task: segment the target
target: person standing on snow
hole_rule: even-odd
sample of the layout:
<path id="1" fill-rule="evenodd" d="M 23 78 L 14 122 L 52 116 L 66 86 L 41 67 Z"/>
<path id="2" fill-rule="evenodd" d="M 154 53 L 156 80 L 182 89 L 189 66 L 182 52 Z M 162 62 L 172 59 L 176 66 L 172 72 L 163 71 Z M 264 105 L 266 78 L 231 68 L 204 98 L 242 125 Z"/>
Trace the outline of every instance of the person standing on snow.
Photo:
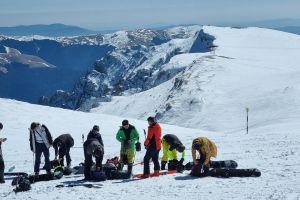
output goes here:
<path id="1" fill-rule="evenodd" d="M 52 142 L 53 143 L 51 134 L 48 129 L 45 125 L 40 125 L 39 123 L 33 122 L 30 127 L 30 140 L 29 138 L 31 151 L 33 151 L 34 154 L 35 152 L 35 160 L 34 171 L 36 176 L 40 175 L 39 174 L 41 158 L 42 152 L 45 158 L 45 168 L 48 175 L 52 174 L 51 173 L 51 169 L 50 156 L 49 148 L 52 146 Z"/>
<path id="2" fill-rule="evenodd" d="M 64 166 L 64 156 L 66 156 L 67 168 L 69 168 L 71 167 L 71 163 L 70 148 L 74 146 L 74 140 L 70 134 L 62 134 L 53 141 L 53 147 L 55 150 L 55 160 L 57 160 L 57 155 L 59 158 L 59 162 L 61 166 Z"/>
<path id="3" fill-rule="evenodd" d="M 150 168 L 149 164 L 151 158 L 154 164 L 154 176 L 159 176 L 160 165 L 159 162 L 159 154 L 161 147 L 161 129 L 160 125 L 156 122 L 154 117 L 149 117 L 147 120 L 149 125 L 148 130 L 148 134 L 146 139 L 144 143 L 144 145 L 146 149 L 146 153 L 144 157 L 144 170 L 142 178 L 148 178 L 150 175 Z"/>
<path id="4" fill-rule="evenodd" d="M 177 136 L 172 134 L 167 134 L 163 136 L 162 141 L 163 151 L 163 155 L 161 163 L 161 170 L 165 170 L 165 167 L 168 161 L 169 160 L 170 160 L 169 163 L 168 170 L 173 170 L 177 169 L 177 166 L 182 166 L 184 160 L 185 154 L 185 148 L 184 146 Z M 177 151 L 181 153 L 182 155 L 180 161 L 178 161 L 177 152 Z"/>
<path id="5" fill-rule="evenodd" d="M 208 171 L 210 167 L 210 161 L 211 157 L 216 157 L 217 155 L 217 148 L 214 142 L 205 137 L 199 137 L 195 139 L 194 138 L 192 145 L 192 156 L 194 164 L 194 166 L 192 170 L 192 173 L 198 173 L 197 169 L 198 171 L 199 169 L 201 174 L 206 174 Z M 200 157 L 200 159 L 197 159 L 197 152 L 199 153 Z"/>
<path id="6" fill-rule="evenodd" d="M 120 142 L 121 142 L 120 161 L 120 167 L 121 171 L 122 169 L 125 163 L 126 164 L 128 165 L 127 172 L 128 174 L 132 174 L 132 171 L 135 153 L 135 144 L 138 140 L 139 139 L 139 135 L 135 127 L 130 124 L 128 120 L 123 120 L 122 123 L 122 125 L 116 135 L 116 139 Z"/>
<path id="7" fill-rule="evenodd" d="M 5 167 L 4 162 L 2 151 L 1 145 L 3 145 L 1 144 L 7 140 L 6 138 L 0 138 L 0 184 L 3 183 L 5 183 L 4 176 L 4 171 Z M 3 125 L 4 124 L 0 123 L 0 133 L 3 128 Z"/>

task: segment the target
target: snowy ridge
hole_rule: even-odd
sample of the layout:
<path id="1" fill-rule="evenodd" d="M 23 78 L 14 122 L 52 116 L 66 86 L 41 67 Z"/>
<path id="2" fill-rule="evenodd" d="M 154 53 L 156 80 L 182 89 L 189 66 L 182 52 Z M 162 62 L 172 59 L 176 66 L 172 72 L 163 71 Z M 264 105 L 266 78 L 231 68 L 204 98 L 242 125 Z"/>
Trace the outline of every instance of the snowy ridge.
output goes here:
<path id="1" fill-rule="evenodd" d="M 109 101 L 113 96 L 131 94 L 147 90 L 156 86 L 172 78 L 185 68 L 179 67 L 170 67 L 164 70 L 164 65 L 170 62 L 171 58 L 177 55 L 193 52 L 207 52 L 211 50 L 210 48 L 214 39 L 212 36 L 204 33 L 201 26 L 192 26 L 190 27 L 179 27 L 176 29 L 158 31 L 152 30 L 121 31 L 111 34 L 106 34 L 107 39 L 115 48 L 110 52 L 96 62 L 93 69 L 84 77 L 77 82 L 73 90 L 65 93 L 55 94 L 51 98 L 43 97 L 41 104 L 66 108 L 76 109 L 88 111 L 92 108 L 97 107 L 99 103 Z"/>
<path id="2" fill-rule="evenodd" d="M 300 81 L 299 77 L 300 71 L 299 65 L 300 41 L 300 36 L 277 31 L 257 28 L 237 29 L 205 26 L 203 31 L 217 38 L 213 43 L 216 47 L 213 51 L 203 54 L 199 53 L 193 54 L 192 53 L 177 55 L 171 58 L 170 62 L 162 66 L 162 71 L 171 68 L 179 68 L 183 69 L 171 79 L 162 84 L 143 92 L 120 98 L 115 96 L 111 102 L 101 103 L 99 107 L 91 110 L 95 112 L 110 114 L 125 115 L 135 118 L 141 118 L 146 115 L 155 115 L 164 122 L 189 127 L 211 130 L 232 131 L 245 126 L 245 108 L 249 107 L 252 127 L 265 123 L 281 123 L 287 116 L 297 119 L 300 115 Z M 181 60 L 181 62 L 174 62 L 174 60 Z"/>

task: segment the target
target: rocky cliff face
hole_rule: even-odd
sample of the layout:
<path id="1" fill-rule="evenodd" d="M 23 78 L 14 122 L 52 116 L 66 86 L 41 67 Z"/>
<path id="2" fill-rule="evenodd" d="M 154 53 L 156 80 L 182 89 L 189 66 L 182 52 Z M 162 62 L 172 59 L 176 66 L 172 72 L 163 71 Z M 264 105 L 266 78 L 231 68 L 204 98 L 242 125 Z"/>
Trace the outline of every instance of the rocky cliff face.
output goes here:
<path id="1" fill-rule="evenodd" d="M 75 84 L 73 90 L 69 91 L 57 91 L 52 97 L 42 97 L 39 103 L 47 105 L 87 111 L 97 106 L 102 102 L 110 101 L 113 96 L 121 96 L 136 93 L 150 89 L 159 85 L 174 77 L 185 68 L 178 65 L 168 64 L 173 57 L 177 55 L 186 53 L 205 52 L 210 51 L 213 46 L 214 37 L 204 33 L 200 26 L 192 26 L 188 27 L 179 27 L 171 29 L 158 31 L 154 30 L 121 31 L 113 34 L 104 35 L 103 42 L 111 45 L 113 49 L 100 59 L 95 62 L 92 69 Z"/>

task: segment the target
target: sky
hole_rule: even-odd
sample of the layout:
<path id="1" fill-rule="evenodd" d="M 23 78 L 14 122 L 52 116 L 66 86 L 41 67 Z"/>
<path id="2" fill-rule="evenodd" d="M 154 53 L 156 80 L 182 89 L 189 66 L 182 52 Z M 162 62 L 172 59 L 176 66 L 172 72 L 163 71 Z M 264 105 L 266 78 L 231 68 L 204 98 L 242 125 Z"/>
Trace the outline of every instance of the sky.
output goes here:
<path id="1" fill-rule="evenodd" d="M 0 27 L 9 26 L 39 24 L 64 23 L 64 24 L 75 25 L 95 30 L 128 29 L 132 28 L 155 27 L 168 25 L 191 24 L 212 24 L 216 25 L 224 23 L 240 23 L 264 20 L 285 18 L 294 19 L 300 19 L 300 0 L 0 0 Z"/>

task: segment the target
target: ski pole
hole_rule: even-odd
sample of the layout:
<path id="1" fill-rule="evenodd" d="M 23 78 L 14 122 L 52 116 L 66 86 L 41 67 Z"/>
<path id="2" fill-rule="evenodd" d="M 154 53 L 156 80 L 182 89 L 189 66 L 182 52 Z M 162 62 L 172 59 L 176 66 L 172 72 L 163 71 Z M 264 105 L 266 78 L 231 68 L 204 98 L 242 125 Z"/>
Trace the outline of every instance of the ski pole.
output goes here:
<path id="1" fill-rule="evenodd" d="M 248 125 L 249 117 L 248 119 L 249 108 L 246 108 L 247 115 L 247 119 L 245 120 L 247 120 L 246 124 L 247 128 L 246 126 L 247 133 L 248 135 Z"/>
<path id="2" fill-rule="evenodd" d="M 145 129 L 143 129 L 144 133 L 145 141 L 146 139 L 146 133 Z"/>
<path id="3" fill-rule="evenodd" d="M 84 134 L 82 134 L 82 143 L 84 143 Z"/>

